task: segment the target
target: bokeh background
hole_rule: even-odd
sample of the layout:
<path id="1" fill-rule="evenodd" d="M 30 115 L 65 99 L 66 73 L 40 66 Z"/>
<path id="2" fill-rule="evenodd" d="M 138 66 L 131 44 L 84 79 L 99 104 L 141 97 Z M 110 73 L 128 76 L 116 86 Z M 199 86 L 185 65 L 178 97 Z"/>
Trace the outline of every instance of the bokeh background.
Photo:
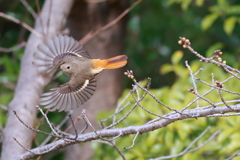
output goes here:
<path id="1" fill-rule="evenodd" d="M 128 55 L 129 61 L 126 69 L 133 70 L 135 78 L 145 85 L 147 77 L 151 77 L 152 82 L 150 91 L 162 101 L 175 109 L 181 109 L 195 97 L 186 90 L 192 86 L 189 76 L 189 71 L 185 66 L 186 59 L 190 64 L 194 72 L 203 67 L 203 71 L 198 76 L 211 84 L 211 74 L 214 73 L 217 80 L 223 80 L 230 76 L 217 66 L 209 64 L 200 63 L 196 57 L 187 50 L 183 49 L 178 43 L 179 37 L 187 37 L 191 42 L 193 48 L 204 56 L 210 57 L 216 49 L 221 49 L 224 53 L 222 57 L 229 65 L 239 69 L 240 37 L 240 1 L 234 0 L 144 0 L 128 13 L 127 33 L 125 39 L 125 45 L 124 54 Z M 128 159 L 145 159 L 180 153 L 183 150 L 204 130 L 209 126 L 213 128 L 193 146 L 193 148 L 202 143 L 212 135 L 216 131 L 221 129 L 220 133 L 203 147 L 196 151 L 186 154 L 174 159 L 224 159 L 236 153 L 240 148 L 239 117 L 228 117 L 226 118 L 201 118 L 176 122 L 166 127 L 152 132 L 139 135 L 133 148 L 127 151 L 121 148 L 130 146 L 134 135 L 119 138 L 116 143 Z M 20 61 L 23 54 L 24 48 L 7 53 L 0 51 L 0 104 L 7 106 L 13 96 L 20 68 Z M 19 25 L 0 17 L 0 47 L 8 48 L 27 40 L 29 32 Z M 31 26 L 34 26 L 34 20 L 22 4 L 17 0 L 0 0 L 0 11 L 17 18 Z M 103 159 L 108 160 L 121 158 L 113 148 L 103 144 L 91 143 L 95 153 L 91 159 Z M 131 125 L 140 125 L 155 117 L 147 114 L 140 109 L 136 109 L 124 122 L 116 127 L 125 127 Z M 141 104 L 155 113 L 162 114 L 168 111 L 157 104 L 154 100 L 147 96 Z M 125 87 L 121 100 L 131 90 L 132 81 L 125 77 L 124 83 Z M 240 92 L 240 88 L 236 87 L 239 82 L 236 80 L 231 80 L 226 87 L 236 92 Z M 0 129 L 4 127 L 7 117 L 6 111 L 0 109 Z M 64 115 L 62 112 L 59 117 L 51 113 L 50 118 L 54 123 L 58 123 Z M 207 97 L 213 102 L 219 102 L 220 100 L 217 93 L 213 93 Z M 210 88 L 202 84 L 198 84 L 199 92 L 203 94 Z M 53 154 L 50 159 L 64 159 L 64 153 Z M 114 112 L 114 111 L 100 113 L 98 118 L 105 118 Z M 61 77 L 54 81 L 54 85 L 63 83 L 66 79 Z M 231 100 L 239 98 L 231 95 L 225 95 L 225 100 Z M 39 143 L 45 139 L 45 135 L 37 134 Z M 36 8 L 35 1 L 27 1 L 35 10 Z M 134 103 L 133 98 L 128 98 L 126 102 Z M 201 106 L 207 105 L 206 103 L 200 102 Z M 40 126 L 46 130 L 46 126 L 43 124 Z M 117 116 L 121 117 L 124 113 Z M 130 3 L 135 2 L 131 0 Z"/>

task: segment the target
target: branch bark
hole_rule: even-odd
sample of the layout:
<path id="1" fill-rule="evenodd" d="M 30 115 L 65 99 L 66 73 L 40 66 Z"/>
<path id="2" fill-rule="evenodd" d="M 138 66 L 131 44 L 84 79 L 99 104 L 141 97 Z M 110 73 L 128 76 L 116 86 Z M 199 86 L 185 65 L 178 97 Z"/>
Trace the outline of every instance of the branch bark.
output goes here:
<path id="1" fill-rule="evenodd" d="M 80 134 L 76 140 L 77 141 L 70 141 L 62 139 L 51 143 L 44 146 L 29 150 L 32 152 L 26 152 L 16 158 L 15 160 L 26 159 L 32 158 L 37 156 L 39 154 L 44 154 L 50 151 L 57 150 L 59 149 L 73 144 L 86 142 L 94 140 L 99 139 L 102 137 L 119 137 L 132 134 L 136 134 L 139 133 L 139 134 L 151 131 L 165 127 L 170 124 L 176 121 L 186 119 L 193 118 L 208 117 L 216 115 L 220 116 L 218 117 L 224 116 L 224 113 L 232 112 L 232 110 L 226 106 L 222 107 L 211 108 L 207 107 L 201 107 L 201 109 L 187 109 L 180 113 L 172 112 L 164 116 L 168 118 L 166 119 L 162 119 L 158 121 L 150 123 L 148 123 L 138 126 L 131 126 L 123 128 L 105 129 L 96 132 L 92 132 L 84 134 Z M 240 104 L 236 104 L 238 105 L 231 105 L 231 109 L 232 108 L 236 110 L 240 110 Z M 71 138 L 75 138 L 75 134 L 69 137 Z"/>
<path id="2" fill-rule="evenodd" d="M 17 144 L 12 137 L 15 137 L 21 144 L 27 148 L 31 147 L 31 140 L 33 135 L 32 131 L 28 129 L 20 123 L 13 113 L 14 109 L 24 121 L 28 121 L 31 126 L 33 125 L 35 120 L 37 111 L 35 106 L 37 105 L 39 97 L 41 93 L 43 88 L 50 77 L 44 77 L 36 72 L 36 69 L 32 65 L 32 56 L 35 51 L 38 44 L 42 41 L 32 33 L 28 40 L 21 62 L 21 68 L 19 77 L 13 100 L 9 104 L 8 114 L 8 118 L 6 126 L 3 132 L 2 157 L 2 159 L 6 160 L 10 160 L 19 155 L 25 151 L 22 147 Z M 43 7 L 40 17 L 36 21 L 35 28 L 40 34 L 43 30 L 46 33 L 47 28 L 50 33 L 46 36 L 51 37 L 55 35 L 61 31 L 63 25 L 65 24 L 67 16 L 73 4 L 73 0 L 46 0 Z M 52 7 L 50 16 L 49 13 L 49 8 Z M 46 25 L 49 23 L 49 19 L 50 21 L 49 29 Z M 42 27 L 40 24 L 40 18 L 42 22 Z"/>

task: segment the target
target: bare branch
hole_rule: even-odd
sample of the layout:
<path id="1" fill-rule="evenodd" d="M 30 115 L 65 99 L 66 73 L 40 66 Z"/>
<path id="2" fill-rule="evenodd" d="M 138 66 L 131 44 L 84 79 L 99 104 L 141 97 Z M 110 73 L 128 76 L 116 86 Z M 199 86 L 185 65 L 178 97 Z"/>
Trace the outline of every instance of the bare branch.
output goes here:
<path id="1" fill-rule="evenodd" d="M 139 134 L 139 132 L 137 132 L 133 140 L 132 141 L 132 145 L 129 147 L 124 147 L 124 149 L 130 149 L 134 146 L 135 142 L 136 139 Z"/>
<path id="2" fill-rule="evenodd" d="M 31 27 L 25 23 L 17 19 L 6 14 L 2 12 L 0 12 L 0 17 L 2 17 L 6 19 L 10 20 L 20 25 L 32 33 L 37 37 L 40 39 L 43 39 L 43 36 L 38 32 Z"/>
<path id="3" fill-rule="evenodd" d="M 202 83 L 207 85 L 216 89 L 223 90 L 221 91 L 227 92 L 233 94 L 240 95 L 240 93 L 236 92 L 234 92 L 221 88 L 214 85 L 212 85 L 204 81 L 199 78 L 196 79 L 196 80 Z"/>
<path id="4" fill-rule="evenodd" d="M 52 1 L 50 1 L 50 5 L 48 15 L 47 24 L 47 28 L 46 35 L 50 34 L 49 33 L 50 19 L 51 21 L 50 17 L 52 10 L 52 5 L 53 5 Z"/>
<path id="5" fill-rule="evenodd" d="M 222 95 L 222 91 L 220 90 L 218 90 L 218 92 L 220 96 L 221 101 L 229 108 L 233 110 L 234 111 L 231 107 L 231 106 L 228 105 L 224 99 Z"/>
<path id="6" fill-rule="evenodd" d="M 226 160 L 230 160 L 234 158 L 235 157 L 239 156 L 240 155 L 240 151 L 237 152 L 237 153 L 226 159 Z"/>
<path id="7" fill-rule="evenodd" d="M 29 149 L 28 149 L 21 144 L 15 137 L 12 137 L 18 144 L 19 145 L 24 149 L 32 154 L 36 155 L 38 154 L 36 154 Z"/>
<path id="8" fill-rule="evenodd" d="M 69 117 L 75 132 L 76 137 L 73 139 L 77 139 L 78 135 L 77 130 L 75 126 L 72 118 L 71 115 L 68 115 Z"/>
<path id="9" fill-rule="evenodd" d="M 37 14 L 31 7 L 27 2 L 26 0 L 20 0 L 21 2 L 31 14 L 36 20 L 38 16 Z"/>
<path id="10" fill-rule="evenodd" d="M 38 147 L 34 149 L 31 149 L 32 152 L 37 153 L 45 153 L 50 148 L 52 148 L 52 150 L 56 150 L 67 146 L 76 143 L 85 142 L 95 140 L 99 138 L 99 136 L 104 137 L 113 137 L 118 136 L 120 133 L 122 136 L 132 134 L 137 134 L 138 131 L 139 133 L 140 134 L 146 132 L 152 131 L 157 129 L 165 127 L 170 124 L 176 121 L 190 118 L 194 118 L 207 117 L 211 115 L 218 114 L 222 113 L 221 114 L 225 113 L 232 112 L 232 110 L 225 106 L 224 107 L 220 107 L 212 108 L 201 107 L 201 111 L 200 109 L 190 109 L 184 110 L 182 114 L 181 114 L 174 112 L 167 114 L 168 119 L 163 119 L 149 124 L 145 124 L 138 126 L 131 126 L 123 128 L 105 129 L 98 131 L 83 134 L 79 135 L 76 141 L 68 141 L 61 139 L 57 141 L 51 143 L 44 146 Z M 36 156 L 28 152 L 26 152 L 18 156 L 18 159 L 23 158 L 31 158 Z M 238 105 L 231 105 L 231 108 L 238 110 L 240 109 L 240 104 L 236 104 Z M 72 139 L 76 137 L 73 135 L 67 138 Z"/>
<path id="11" fill-rule="evenodd" d="M 9 109 L 5 106 L 1 104 L 0 103 L 0 108 L 6 111 Z"/>
<path id="12" fill-rule="evenodd" d="M 25 47 L 26 43 L 27 42 L 23 42 L 15 46 L 10 48 L 6 48 L 0 47 L 0 51 L 2 52 L 9 53 L 7 52 L 12 52 L 19 49 L 23 47 Z"/>
<path id="13" fill-rule="evenodd" d="M 44 31 L 43 21 L 41 16 L 39 16 L 39 21 L 41 27 L 41 31 L 43 36 L 46 37 L 46 35 Z M 36 2 L 36 4 L 38 15 L 40 15 L 41 10 L 40 7 L 39 0 L 34 1 Z M 49 27 L 50 26 L 46 26 L 48 30 Z M 50 4 L 52 2 L 51 0 Z"/>
<path id="14" fill-rule="evenodd" d="M 198 96 L 198 93 L 197 86 L 195 82 L 195 78 L 191 68 L 188 63 L 188 61 L 185 61 L 185 64 L 190 72 L 190 74 L 194 88 L 194 90 Z M 201 107 L 199 106 L 199 102 L 197 99 L 196 102 L 197 108 Z M 196 97 L 197 97 L 197 96 L 196 95 Z"/>
<path id="15" fill-rule="evenodd" d="M 58 129 L 62 127 L 64 123 L 65 124 L 69 118 L 68 115 L 66 116 L 65 117 L 56 127 L 56 129 Z M 51 135 L 47 135 L 49 136 L 39 145 L 42 146 L 48 143 L 52 136 Z M 53 134 L 53 132 L 49 133 L 52 134 Z"/>
<path id="16" fill-rule="evenodd" d="M 48 135 L 57 137 L 58 136 L 59 138 L 63 138 L 59 136 L 51 133 L 49 133 L 36 129 L 29 126 L 24 122 L 23 122 L 19 116 L 18 115 L 16 111 L 13 111 L 18 120 L 26 127 L 31 130 L 33 131 L 42 133 Z"/>
<path id="17" fill-rule="evenodd" d="M 44 114 L 43 110 L 38 106 L 36 106 L 37 108 L 45 118 L 45 119 L 47 122 L 52 131 L 55 135 L 60 136 L 55 130 L 52 126 L 52 125 L 49 120 L 46 114 Z"/>
<path id="18" fill-rule="evenodd" d="M 136 98 L 133 93 L 133 91 L 130 91 L 130 93 L 131 93 L 133 98 L 139 107 L 140 107 L 148 113 L 155 116 L 162 118 L 166 118 L 165 117 L 158 114 L 156 114 L 150 111 L 141 105 Z"/>
<path id="19" fill-rule="evenodd" d="M 116 18 L 109 23 L 97 30 L 93 32 L 90 32 L 82 38 L 79 42 L 79 43 L 83 45 L 85 44 L 94 37 L 103 31 L 109 28 L 115 24 L 120 20 L 128 13 L 138 4 L 143 0 L 138 0 L 135 2 L 127 9 L 121 14 Z"/>
<path id="20" fill-rule="evenodd" d="M 227 65 L 224 63 L 213 60 L 213 58 L 206 58 L 204 57 L 192 48 L 191 45 L 186 45 L 188 46 L 184 47 L 188 49 L 197 56 L 202 62 L 211 63 L 225 68 L 231 71 L 236 72 L 239 74 L 240 74 L 240 71 Z"/>
<path id="21" fill-rule="evenodd" d="M 211 101 L 204 97 L 200 95 L 195 92 L 192 94 L 194 94 L 198 97 L 202 99 L 214 107 L 216 107 L 214 103 L 211 102 Z"/>

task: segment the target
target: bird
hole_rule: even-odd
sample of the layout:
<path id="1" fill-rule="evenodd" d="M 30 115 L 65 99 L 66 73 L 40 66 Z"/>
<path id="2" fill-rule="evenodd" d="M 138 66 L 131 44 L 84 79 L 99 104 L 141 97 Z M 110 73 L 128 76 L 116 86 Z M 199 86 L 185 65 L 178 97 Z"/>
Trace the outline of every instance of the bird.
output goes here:
<path id="1" fill-rule="evenodd" d="M 115 69 L 120 68 L 126 65 L 128 57 L 125 55 L 119 55 L 112 58 L 106 59 L 92 59 L 87 52 L 80 43 L 73 38 L 66 35 L 57 35 L 51 39 L 47 39 L 44 43 L 38 45 L 37 50 L 33 55 L 33 63 L 39 73 L 40 72 L 47 74 L 53 73 L 57 71 L 57 69 L 62 71 L 64 73 L 69 77 L 69 81 L 59 86 L 59 87 L 50 89 L 50 91 L 42 94 L 40 99 L 38 103 L 51 111 L 69 111 L 79 107 L 91 98 L 94 93 L 96 89 L 97 83 L 95 76 L 105 69 Z"/>

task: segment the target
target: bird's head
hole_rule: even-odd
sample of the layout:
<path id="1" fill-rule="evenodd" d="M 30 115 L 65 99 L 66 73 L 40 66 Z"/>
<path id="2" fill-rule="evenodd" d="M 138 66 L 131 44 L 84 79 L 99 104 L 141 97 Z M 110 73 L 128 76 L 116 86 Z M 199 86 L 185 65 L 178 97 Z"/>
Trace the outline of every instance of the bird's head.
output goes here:
<path id="1" fill-rule="evenodd" d="M 73 72 L 76 71 L 75 69 L 75 65 L 71 63 L 65 63 L 61 65 L 60 68 L 61 71 L 69 76 L 71 76 L 75 73 Z"/>

